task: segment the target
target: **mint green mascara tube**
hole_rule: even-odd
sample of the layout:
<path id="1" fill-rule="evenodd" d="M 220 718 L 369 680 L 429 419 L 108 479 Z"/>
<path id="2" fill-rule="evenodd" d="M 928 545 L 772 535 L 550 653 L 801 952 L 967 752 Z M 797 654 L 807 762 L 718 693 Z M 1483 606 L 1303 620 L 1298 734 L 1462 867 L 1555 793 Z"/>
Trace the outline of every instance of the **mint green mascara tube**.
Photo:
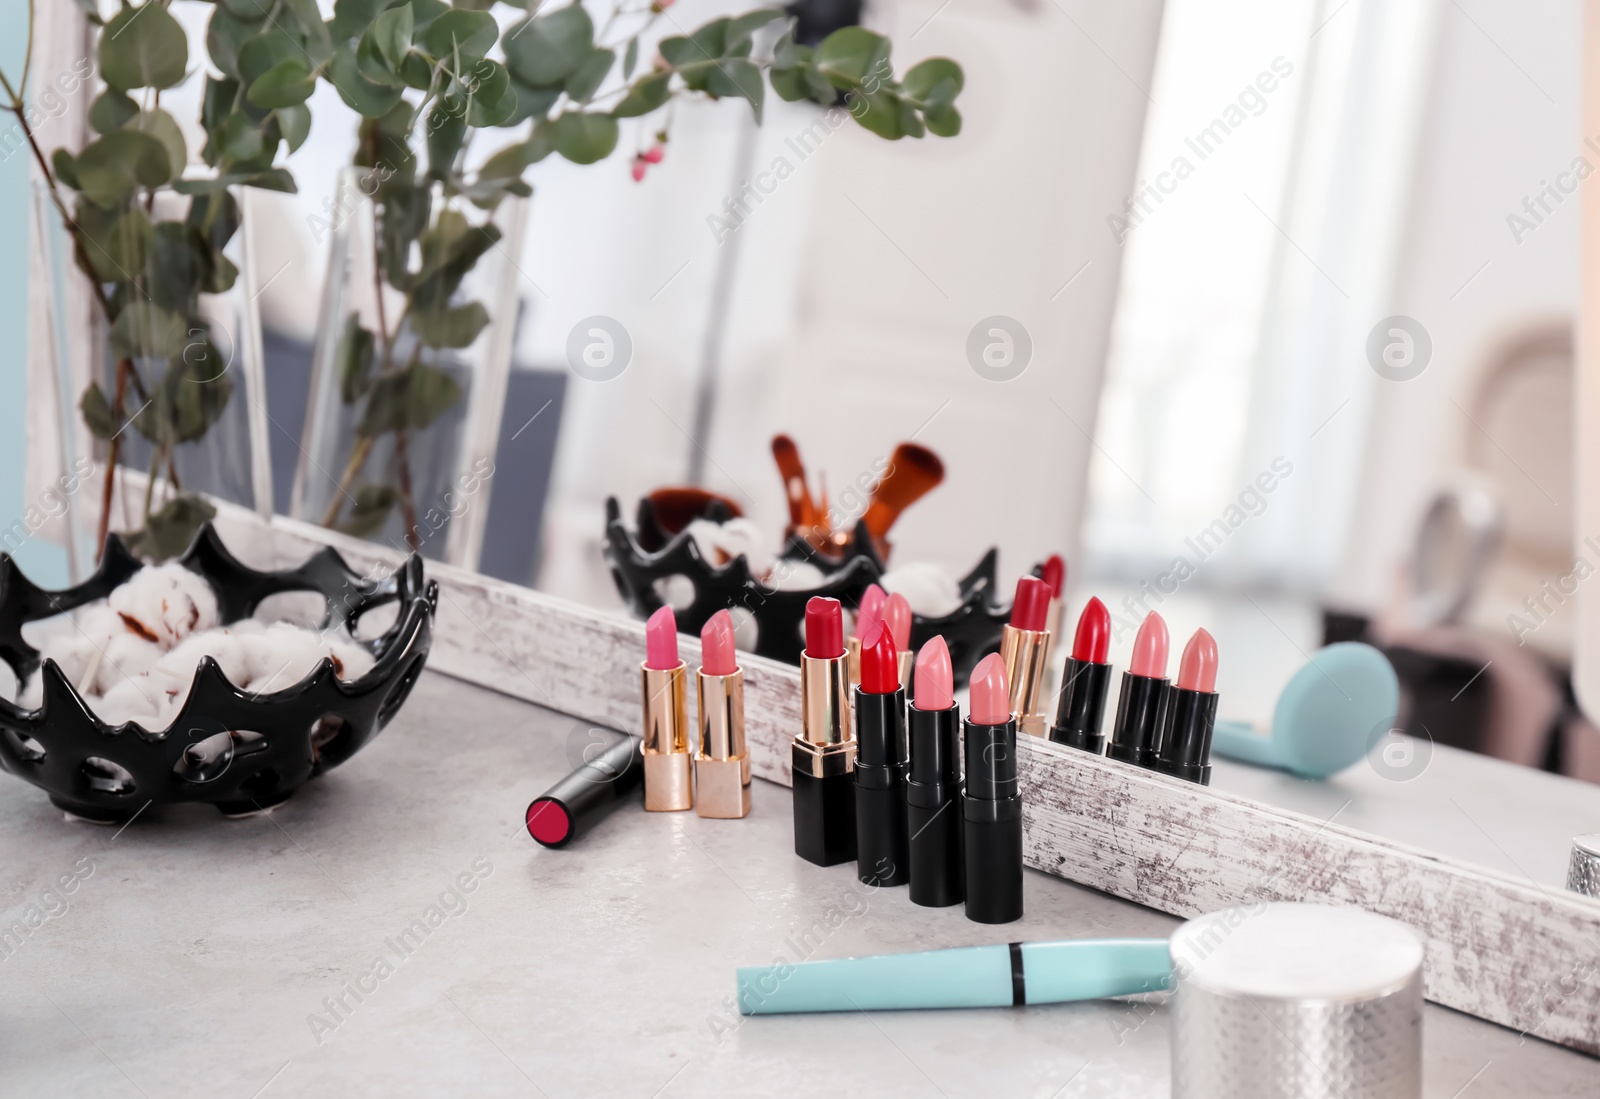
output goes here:
<path id="1" fill-rule="evenodd" d="M 744 1015 L 864 1010 L 991 1007 L 1078 1001 L 1159 991 L 1171 988 L 1172 962 L 1167 939 L 1120 939 L 998 944 L 920 952 L 738 968 L 735 978 L 739 1008 Z"/>

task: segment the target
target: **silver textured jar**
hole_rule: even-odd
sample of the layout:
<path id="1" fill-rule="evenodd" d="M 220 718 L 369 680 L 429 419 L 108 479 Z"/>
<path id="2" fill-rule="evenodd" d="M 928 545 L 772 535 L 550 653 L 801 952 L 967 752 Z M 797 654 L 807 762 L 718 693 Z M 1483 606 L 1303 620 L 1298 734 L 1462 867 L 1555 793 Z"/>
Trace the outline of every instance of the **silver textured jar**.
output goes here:
<path id="1" fill-rule="evenodd" d="M 1600 833 L 1574 837 L 1566 886 L 1569 891 L 1592 897 L 1600 897 Z"/>
<path id="2" fill-rule="evenodd" d="M 1420 937 L 1405 924 L 1352 907 L 1264 903 L 1207 915 L 1183 924 L 1170 941 L 1177 981 L 1173 1004 L 1172 1093 L 1174 1099 L 1416 1099 L 1421 1096 L 1422 969 L 1424 950 Z"/>

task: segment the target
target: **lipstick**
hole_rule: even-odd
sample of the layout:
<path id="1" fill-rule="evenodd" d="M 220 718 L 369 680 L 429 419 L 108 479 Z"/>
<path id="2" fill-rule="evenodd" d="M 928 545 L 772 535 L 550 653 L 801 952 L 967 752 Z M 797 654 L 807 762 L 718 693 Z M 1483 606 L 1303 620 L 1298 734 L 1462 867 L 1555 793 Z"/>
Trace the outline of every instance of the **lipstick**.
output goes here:
<path id="1" fill-rule="evenodd" d="M 910 647 L 912 620 L 912 610 L 904 594 L 895 593 L 888 596 L 882 607 L 882 618 L 892 638 L 897 653 L 899 682 L 903 686 L 911 681 L 914 655 Z"/>
<path id="2" fill-rule="evenodd" d="M 675 615 L 670 607 L 662 607 L 649 618 L 646 627 L 647 657 L 641 667 L 643 722 L 643 751 L 645 778 L 645 809 L 651 811 L 678 811 L 693 808 L 693 799 L 686 702 L 686 669 L 678 654 Z"/>
<path id="3" fill-rule="evenodd" d="M 887 625 L 878 620 L 861 639 L 861 684 L 854 689 L 857 747 L 854 774 L 858 879 L 864 883 L 890 887 L 905 884 L 909 879 L 909 866 L 905 793 L 906 765 L 905 694 L 899 678 L 897 652 Z"/>
<path id="4" fill-rule="evenodd" d="M 1061 554 L 1051 554 L 1041 566 L 1040 576 L 1050 589 L 1050 599 L 1047 610 L 1046 627 L 1050 635 L 1046 645 L 1045 664 L 1047 670 L 1053 667 L 1053 662 L 1056 638 L 1061 637 L 1061 624 L 1063 613 L 1062 595 L 1067 574 L 1066 564 Z"/>
<path id="5" fill-rule="evenodd" d="M 924 645 L 915 658 L 913 703 L 909 711 L 910 758 L 906 792 L 906 810 L 909 838 L 910 899 L 914 904 L 931 907 L 947 907 L 965 900 L 962 832 L 959 710 L 953 701 L 953 668 L 945 640 L 937 635 Z"/>
<path id="6" fill-rule="evenodd" d="M 1101 733 L 1111 670 L 1108 658 L 1110 639 L 1110 617 L 1106 607 L 1098 598 L 1091 598 L 1080 616 L 1075 634 L 1073 651 L 1064 664 L 1057 716 L 1050 732 L 1051 740 L 1099 755 L 1104 753 L 1105 736 Z"/>
<path id="7" fill-rule="evenodd" d="M 1045 736 L 1045 718 L 1039 707 L 1046 667 L 1045 661 L 1050 637 L 1047 622 L 1050 593 L 1046 582 L 1037 577 L 1025 576 L 1018 580 L 1010 621 L 1002 630 L 1001 655 L 1010 689 L 1011 712 L 1016 716 L 1022 731 L 1040 737 Z"/>
<path id="8" fill-rule="evenodd" d="M 1167 721 L 1159 749 L 1156 768 L 1168 774 L 1207 786 L 1211 775 L 1209 757 L 1218 701 L 1215 685 L 1218 662 L 1218 652 L 1215 640 L 1206 630 L 1200 629 L 1189 639 L 1181 658 L 1177 687 L 1169 694 Z"/>
<path id="9" fill-rule="evenodd" d="M 1017 723 L 1011 711 L 1005 665 L 999 654 L 989 654 L 974 668 L 969 685 L 971 713 L 965 724 L 965 792 L 963 798 L 966 916 L 976 922 L 996 924 L 1014 921 L 1023 915 L 1022 845 L 1022 805 L 1017 776 Z"/>
<path id="10" fill-rule="evenodd" d="M 644 772 L 639 737 L 625 736 L 585 761 L 560 781 L 531 802 L 525 814 L 525 823 L 530 836 L 545 847 L 557 849 L 565 846 L 588 830 L 642 783 Z"/>
<path id="11" fill-rule="evenodd" d="M 1136 634 L 1130 668 L 1123 674 L 1113 735 L 1107 754 L 1112 758 L 1147 768 L 1154 767 L 1160 742 L 1169 685 L 1165 672 L 1169 646 L 1167 626 L 1159 613 L 1151 611 L 1147 616 Z"/>
<path id="12" fill-rule="evenodd" d="M 750 768 L 744 730 L 743 676 L 736 659 L 733 621 L 727 609 L 716 612 L 702 629 L 702 664 L 697 673 L 697 703 L 699 719 L 699 742 L 694 764 L 697 814 L 710 818 L 735 819 L 748 815 L 751 809 Z"/>
<path id="13" fill-rule="evenodd" d="M 820 595 L 809 600 L 805 612 L 805 648 L 801 656 L 802 729 L 791 745 L 795 854 L 818 865 L 828 866 L 856 859 L 855 804 L 852 775 L 857 745 L 853 737 L 846 669 L 847 664 L 840 602 Z"/>
<path id="14" fill-rule="evenodd" d="M 887 592 L 877 584 L 869 584 L 862 595 L 853 619 L 851 634 L 847 641 L 847 673 L 850 686 L 854 687 L 860 680 L 860 663 L 861 641 L 873 624 L 881 618 Z"/>

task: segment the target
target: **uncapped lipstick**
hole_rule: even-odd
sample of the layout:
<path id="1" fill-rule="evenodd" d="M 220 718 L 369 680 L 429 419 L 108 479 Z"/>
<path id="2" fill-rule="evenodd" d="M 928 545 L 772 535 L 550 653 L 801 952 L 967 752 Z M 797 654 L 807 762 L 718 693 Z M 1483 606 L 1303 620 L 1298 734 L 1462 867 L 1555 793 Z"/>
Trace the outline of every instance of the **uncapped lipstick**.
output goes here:
<path id="1" fill-rule="evenodd" d="M 1050 591 L 1050 598 L 1045 626 L 1050 635 L 1046 645 L 1045 663 L 1047 670 L 1053 668 L 1056 639 L 1062 636 L 1063 601 L 1062 596 L 1067 575 L 1066 563 L 1060 554 L 1051 554 L 1040 568 L 1040 578 L 1044 580 Z"/>
<path id="2" fill-rule="evenodd" d="M 1010 705 L 1023 732 L 1041 737 L 1045 735 L 1045 716 L 1039 709 L 1046 669 L 1046 658 L 1050 635 L 1047 624 L 1050 594 L 1048 585 L 1038 577 L 1026 576 L 1018 580 L 1010 621 L 1002 630 L 1001 655 L 1010 689 Z"/>
<path id="3" fill-rule="evenodd" d="M 1049 739 L 1098 755 L 1103 754 L 1106 745 L 1102 729 L 1111 670 L 1108 658 L 1110 639 L 1110 617 L 1106 607 L 1098 598 L 1091 598 L 1078 620 L 1072 653 L 1064 664 L 1057 715 Z"/>
<path id="4" fill-rule="evenodd" d="M 915 660 L 913 701 L 909 711 L 910 758 L 906 794 L 906 810 L 909 836 L 910 900 L 921 906 L 944 907 L 960 903 L 965 898 L 961 793 L 959 710 L 953 699 L 953 668 L 945 640 L 937 635 L 924 645 Z"/>
<path id="5" fill-rule="evenodd" d="M 651 616 L 646 625 L 647 657 L 641 667 L 643 722 L 643 754 L 645 773 L 645 809 L 652 811 L 678 811 L 693 808 L 691 765 L 686 704 L 686 669 L 678 654 L 675 617 L 670 607 L 662 607 Z"/>
<path id="6" fill-rule="evenodd" d="M 1107 753 L 1112 758 L 1147 768 L 1155 767 L 1163 725 L 1169 683 L 1166 673 L 1169 642 L 1166 624 L 1157 612 L 1150 612 L 1141 625 L 1136 636 L 1129 670 L 1123 674 L 1113 735 Z"/>
<path id="7" fill-rule="evenodd" d="M 854 770 L 858 879 L 864 883 L 890 887 L 905 884 L 909 877 L 905 791 L 906 763 L 905 694 L 899 679 L 897 653 L 887 624 L 878 620 L 861 639 L 861 684 L 854 689 L 857 751 Z"/>
<path id="8" fill-rule="evenodd" d="M 852 730 L 841 607 L 838 600 L 821 596 L 809 599 L 805 613 L 805 649 L 801 656 L 802 729 L 791 746 L 795 843 L 796 854 L 816 864 L 830 866 L 856 858 L 855 805 L 852 771 L 857 747 Z"/>
<path id="9" fill-rule="evenodd" d="M 1018 781 L 1018 725 L 1011 711 L 1004 662 L 998 654 L 990 654 L 975 667 L 970 680 L 970 715 L 965 724 L 965 791 L 963 799 L 966 914 L 971 921 L 994 924 L 1012 922 L 1023 915 L 1022 804 Z"/>
<path id="10" fill-rule="evenodd" d="M 883 607 L 887 597 L 885 590 L 875 583 L 869 585 L 863 593 L 853 618 L 851 634 L 847 640 L 847 672 L 849 683 L 852 688 L 860 681 L 860 662 L 861 640 L 875 622 L 881 619 Z"/>
<path id="11" fill-rule="evenodd" d="M 727 609 L 716 612 L 702 629 L 702 664 L 697 673 L 697 699 L 699 719 L 699 742 L 695 759 L 696 809 L 701 817 L 732 819 L 745 817 L 751 810 L 750 769 L 744 730 L 743 676 L 736 659 L 733 621 Z"/>
<path id="12" fill-rule="evenodd" d="M 913 614 L 908 601 L 902 593 L 892 593 L 884 602 L 882 610 L 883 620 L 892 637 L 897 653 L 899 682 L 903 687 L 911 682 L 914 655 L 910 648 Z"/>
<path id="13" fill-rule="evenodd" d="M 1215 685 L 1219 655 L 1215 641 L 1206 630 L 1200 629 L 1191 637 L 1182 655 L 1177 686 L 1170 693 L 1166 726 L 1158 754 L 1157 769 L 1171 775 L 1208 786 L 1211 775 L 1209 756 L 1218 702 Z"/>

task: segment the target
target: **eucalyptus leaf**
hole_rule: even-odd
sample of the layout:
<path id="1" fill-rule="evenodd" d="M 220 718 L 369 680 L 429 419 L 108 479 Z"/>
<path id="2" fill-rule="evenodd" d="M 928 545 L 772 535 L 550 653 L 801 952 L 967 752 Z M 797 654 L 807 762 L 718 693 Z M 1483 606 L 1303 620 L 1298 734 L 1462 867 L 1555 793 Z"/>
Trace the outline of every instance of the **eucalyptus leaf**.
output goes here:
<path id="1" fill-rule="evenodd" d="M 346 404 L 352 404 L 366 392 L 374 359 L 376 343 L 374 334 L 360 323 L 359 315 L 352 311 L 347 318 L 335 351 L 335 361 L 339 379 L 341 400 Z"/>
<path id="2" fill-rule="evenodd" d="M 162 383 L 158 404 L 164 404 L 169 418 L 173 441 L 179 443 L 196 441 L 221 418 L 232 392 L 232 379 L 228 370 L 229 364 L 214 345 L 205 329 L 197 326 L 186 332 L 185 342 L 171 362 Z"/>
<path id="3" fill-rule="evenodd" d="M 467 121 L 471 127 L 490 127 L 504 125 L 513 115 L 517 106 L 517 97 L 512 87 L 508 70 L 498 62 L 486 59 L 481 59 L 474 63 L 468 78 L 470 93 Z"/>
<path id="4" fill-rule="evenodd" d="M 423 343 L 434 348 L 460 349 L 470 346 L 489 322 L 490 318 L 485 307 L 480 302 L 471 302 L 461 306 L 413 313 L 410 324 Z"/>
<path id="5" fill-rule="evenodd" d="M 836 87 L 844 91 L 867 87 L 869 92 L 886 83 L 892 74 L 888 64 L 890 50 L 888 40 L 883 36 L 859 26 L 852 26 L 833 31 L 818 45 L 816 54 L 817 70 Z"/>
<path id="6" fill-rule="evenodd" d="M 749 56 L 754 32 L 776 20 L 786 18 L 788 14 L 780 8 L 765 8 L 752 11 L 729 20 L 724 33 L 725 51 L 730 56 Z"/>
<path id="7" fill-rule="evenodd" d="M 242 20 L 234 16 L 223 5 L 217 5 L 207 25 L 206 46 L 212 62 L 225 76 L 238 78 L 238 54 L 244 43 L 260 32 L 260 24 Z"/>
<path id="8" fill-rule="evenodd" d="M 144 273 L 143 285 L 152 305 L 180 317 L 190 312 L 207 263 L 197 255 L 197 248 L 206 249 L 205 241 L 191 237 L 190 227 L 184 222 L 162 221 L 155 224 Z"/>
<path id="9" fill-rule="evenodd" d="M 304 142 L 309 135 L 312 122 L 312 117 L 309 108 L 304 105 L 277 108 L 274 113 L 290 153 L 295 152 Z"/>
<path id="10" fill-rule="evenodd" d="M 112 345 L 117 354 L 137 358 L 169 358 L 179 355 L 185 347 L 187 336 L 187 326 L 183 317 L 146 300 L 130 302 L 120 313 L 113 324 L 110 335 Z"/>
<path id="11" fill-rule="evenodd" d="M 864 102 L 867 107 L 852 106 L 851 114 L 862 127 L 879 136 L 889 140 L 897 140 L 905 135 L 901 117 L 902 100 L 894 93 L 883 89 L 871 94 L 851 93 L 858 97 L 857 102 Z"/>
<path id="12" fill-rule="evenodd" d="M 229 173 L 205 179 L 181 180 L 173 182 L 173 190 L 183 194 L 198 195 L 216 192 L 235 186 L 246 186 L 295 194 L 297 189 L 292 176 L 287 169 L 281 167 L 251 172 Z"/>
<path id="13" fill-rule="evenodd" d="M 181 176 L 188 161 L 187 147 L 182 131 L 174 118 L 164 110 L 156 108 L 148 111 L 138 112 L 123 128 L 144 133 L 160 141 L 168 154 L 172 177 Z"/>
<path id="14" fill-rule="evenodd" d="M 911 67 L 903 76 L 902 89 L 905 95 L 925 105 L 949 105 L 964 87 L 964 74 L 959 64 L 947 58 L 938 57 L 927 59 Z"/>
<path id="15" fill-rule="evenodd" d="M 706 91 L 715 96 L 722 97 L 736 96 L 744 98 L 750 102 L 757 123 L 761 123 L 765 88 L 760 71 L 754 63 L 743 59 L 729 59 L 718 62 L 706 80 Z"/>
<path id="16" fill-rule="evenodd" d="M 346 104 L 364 117 L 373 118 L 385 115 L 401 101 L 403 89 L 381 86 L 367 79 L 358 69 L 353 46 L 347 45 L 337 48 L 329 65 L 328 78 Z"/>
<path id="17" fill-rule="evenodd" d="M 142 207 L 134 206 L 124 212 L 101 209 L 85 196 L 75 205 L 74 218 L 84 254 L 89 262 L 94 276 L 102 281 L 132 284 L 144 266 L 153 234 L 151 222 Z"/>
<path id="18" fill-rule="evenodd" d="M 184 554 L 193 543 L 203 525 L 215 518 L 216 509 L 201 497 L 190 494 L 179 494 L 148 516 L 144 529 L 125 536 L 129 550 L 138 556 L 157 563 Z"/>
<path id="19" fill-rule="evenodd" d="M 773 90 L 786 102 L 796 102 L 810 98 L 811 92 L 806 79 L 806 71 L 797 67 L 786 69 L 771 68 L 768 74 Z"/>
<path id="20" fill-rule="evenodd" d="M 411 48 L 414 26 L 413 10 L 406 4 L 383 12 L 377 16 L 370 31 L 379 52 L 392 68 L 398 69 L 402 60 Z"/>
<path id="21" fill-rule="evenodd" d="M 232 238 L 242 223 L 242 216 L 237 202 L 230 191 L 221 188 L 196 195 L 191 200 L 186 222 L 200 233 L 204 242 L 211 250 L 220 252 Z"/>
<path id="22" fill-rule="evenodd" d="M 554 142 L 556 151 L 575 164 L 591 164 L 605 158 L 616 148 L 619 132 L 616 119 L 606 114 L 565 112 L 555 120 Z"/>
<path id="23" fill-rule="evenodd" d="M 508 32 L 502 45 L 507 65 L 513 76 L 523 83 L 536 86 L 548 86 L 564 81 L 588 55 L 593 45 L 594 28 L 592 20 L 580 3 L 573 3 L 555 11 L 520 22 Z"/>
<path id="24" fill-rule="evenodd" d="M 370 31 L 359 40 L 356 49 L 357 69 L 371 82 L 387 87 L 402 88 L 407 86 L 407 82 L 398 71 L 396 66 L 392 65 L 382 53 L 373 35 Z"/>
<path id="25" fill-rule="evenodd" d="M 244 21 L 259 22 L 267 18 L 274 6 L 274 0 L 218 0 L 217 5 L 219 9 L 224 9 L 231 15 Z"/>
<path id="26" fill-rule="evenodd" d="M 297 61 L 303 66 L 309 68 L 304 51 L 293 37 L 278 24 L 265 24 L 263 29 L 244 43 L 238 52 L 238 73 L 242 85 L 248 88 L 269 71 L 286 61 Z"/>
<path id="27" fill-rule="evenodd" d="M 79 404 L 80 411 L 85 425 L 97 439 L 108 440 L 119 431 L 122 425 L 117 422 L 106 397 L 97 382 L 91 382 L 82 393 Z"/>
<path id="28" fill-rule="evenodd" d="M 596 47 L 565 80 L 565 93 L 576 103 L 587 104 L 604 81 L 615 61 L 615 51 Z"/>
<path id="29" fill-rule="evenodd" d="M 400 499 L 400 494 L 393 486 L 382 484 L 365 484 L 355 490 L 354 500 L 347 517 L 337 527 L 342 532 L 359 538 L 371 538 L 382 530 L 391 512 Z"/>
<path id="30" fill-rule="evenodd" d="M 630 79 L 637 65 L 639 54 L 639 40 L 637 36 L 629 39 L 624 55 L 622 74 L 625 80 Z"/>
<path id="31" fill-rule="evenodd" d="M 316 78 L 306 60 L 302 57 L 287 59 L 276 64 L 252 82 L 247 91 L 247 99 L 257 107 L 265 109 L 299 106 L 309 98 L 315 87 Z"/>
<path id="32" fill-rule="evenodd" d="M 121 206 L 141 187 L 153 188 L 169 181 L 172 171 L 167 148 L 157 139 L 145 133 L 132 130 L 118 130 L 100 137 L 84 148 L 77 158 L 75 170 L 82 192 L 96 204 L 108 209 Z"/>
<path id="33" fill-rule="evenodd" d="M 75 190 L 81 189 L 76 173 L 76 165 L 75 158 L 64 148 L 58 148 L 53 151 L 51 158 L 51 165 L 53 174 L 58 182 Z"/>
<path id="34" fill-rule="evenodd" d="M 669 70 L 642 76 L 611 111 L 614 118 L 629 118 L 647 114 L 664 105 L 670 95 L 670 81 L 672 74 Z"/>
<path id="35" fill-rule="evenodd" d="M 139 8 L 124 6 L 106 25 L 99 35 L 98 56 L 100 75 L 109 86 L 123 90 L 147 87 L 162 89 L 173 87 L 183 80 L 188 66 L 188 40 L 183 28 L 158 0 L 146 0 Z"/>
<path id="36" fill-rule="evenodd" d="M 481 60 L 494 45 L 498 36 L 498 26 L 493 17 L 485 12 L 457 9 L 452 9 L 441 14 L 416 36 L 417 45 L 436 60 L 453 62 L 458 57 L 463 68 L 474 61 Z"/>
<path id="37" fill-rule="evenodd" d="M 511 89 L 517 97 L 516 108 L 502 125 L 507 126 L 515 126 L 533 117 L 543 118 L 563 93 L 563 87 L 558 84 L 552 87 L 536 87 L 522 83 L 513 74 L 511 80 Z"/>
<path id="38" fill-rule="evenodd" d="M 430 177 L 444 179 L 450 175 L 454 161 L 463 144 L 467 128 L 465 102 L 459 99 L 443 99 L 430 111 L 427 121 L 426 145 L 428 152 Z"/>
<path id="39" fill-rule="evenodd" d="M 88 117 L 90 125 L 97 133 L 104 134 L 119 129 L 139 112 L 139 107 L 130 97 L 117 89 L 108 87 L 97 96 L 91 104 Z"/>
<path id="40" fill-rule="evenodd" d="M 326 25 L 337 47 L 359 37 L 383 12 L 396 6 L 407 6 L 404 0 L 335 0 L 333 17 Z"/>
<path id="41" fill-rule="evenodd" d="M 940 137 L 953 137 L 959 134 L 962 126 L 962 118 L 958 109 L 952 105 L 946 104 L 927 108 L 923 115 L 928 131 Z"/>

